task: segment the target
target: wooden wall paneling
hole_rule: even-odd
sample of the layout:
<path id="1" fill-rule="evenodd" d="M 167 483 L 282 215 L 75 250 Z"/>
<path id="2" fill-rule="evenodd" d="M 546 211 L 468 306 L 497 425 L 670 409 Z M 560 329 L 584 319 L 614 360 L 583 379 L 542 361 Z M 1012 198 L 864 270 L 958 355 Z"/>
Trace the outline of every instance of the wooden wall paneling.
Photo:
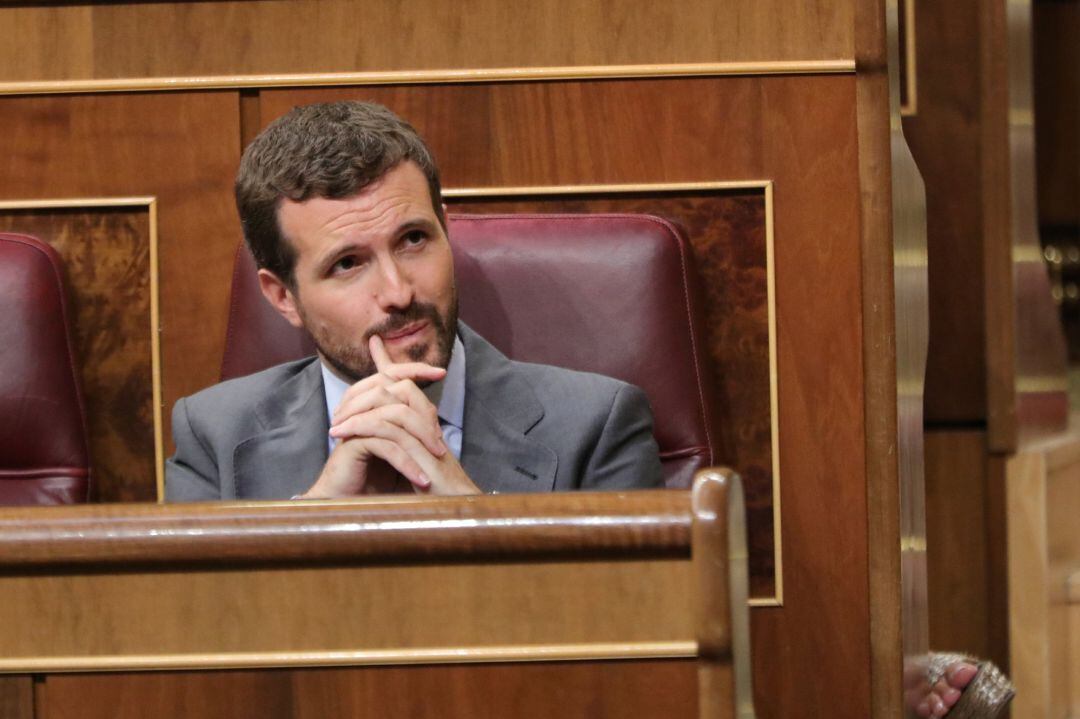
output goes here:
<path id="1" fill-rule="evenodd" d="M 674 660 L 395 667 L 253 672 L 249 671 L 79 675 L 50 675 L 44 683 L 42 708 L 34 719 L 55 719 L 77 716 L 81 719 L 141 719 L 149 715 L 163 719 L 319 719 L 323 717 L 397 716 L 430 716 L 433 707 L 438 707 L 438 716 L 450 719 L 500 719 L 507 717 L 544 719 L 555 716 L 619 719 L 623 717 L 690 718 L 698 716 L 695 665 L 691 660 Z"/>
<path id="2" fill-rule="evenodd" d="M 157 497 L 153 376 L 152 274 L 157 272 L 149 260 L 153 236 L 148 201 L 142 201 L 142 206 L 80 207 L 80 200 L 71 200 L 69 208 L 0 209 L 0 230 L 29 233 L 54 246 L 63 260 L 74 353 L 84 402 L 91 464 L 91 501 L 155 501 Z"/>
<path id="3" fill-rule="evenodd" d="M 28 3 L 0 8 L 0 25 L 8 29 L 8 40 L 0 50 L 0 82 L 97 78 L 121 78 L 476 68 L 851 59 L 853 1 L 814 0 L 793 6 L 780 0 L 735 0 L 720 7 L 706 0 L 681 3 L 677 13 L 662 5 L 644 6 L 630 0 L 588 5 L 567 0 L 540 0 L 512 9 L 497 0 L 469 0 L 451 6 L 432 0 L 403 4 L 390 2 L 356 4 L 345 0 L 299 3 L 282 0 L 233 1 L 206 3 L 180 2 L 73 5 L 65 3 Z"/>
<path id="4" fill-rule="evenodd" d="M 1021 437 L 1058 432 L 1066 428 L 1068 420 L 1067 371 L 1067 352 L 1056 306 L 1052 301 L 1047 270 L 1039 240 L 1036 198 L 1035 140 L 1032 60 L 1032 9 L 1030 1 L 1007 2 L 1010 174 L 1011 180 L 1012 228 L 1015 287 L 1017 365 L 1016 382 L 1018 426 Z"/>
<path id="5" fill-rule="evenodd" d="M 988 538 L 988 486 L 985 430 L 935 430 L 926 432 L 926 509 L 930 647 L 959 648 L 983 658 L 991 654 L 989 625 L 991 620 L 990 596 L 1003 588 L 992 585 L 989 573 L 991 559 Z"/>
<path id="6" fill-rule="evenodd" d="M 1080 533 L 1075 522 L 1076 507 L 1080 505 L 1080 439 L 1075 430 L 1024 447 L 1007 463 L 1009 610 L 1010 667 L 1017 690 L 1013 717 L 1067 716 L 1071 700 L 1070 618 L 1069 581 L 1080 564 Z"/>
<path id="7" fill-rule="evenodd" d="M 1012 309 L 1006 130 L 1005 67 L 993 65 L 1004 45 L 1003 7 L 987 7 L 977 1 L 922 5 L 917 16 L 921 107 L 916 115 L 904 118 L 904 132 L 927 187 L 927 222 L 930 304 L 930 344 L 926 375 L 925 419 L 928 425 L 982 424 L 990 421 L 992 440 L 1001 451 L 1015 448 L 1015 432 L 1011 426 L 1013 345 L 1011 313 Z"/>
<path id="8" fill-rule="evenodd" d="M 862 312 L 864 359 L 868 541 L 871 714 L 876 717 L 904 717 L 904 681 L 921 667 L 922 630 L 925 625 L 925 564 L 921 552 L 922 491 L 922 400 L 925 327 L 920 326 L 920 309 L 925 306 L 924 247 L 920 247 L 918 224 L 925 221 L 921 183 L 913 181 L 907 144 L 900 130 L 899 60 L 899 8 L 896 2 L 879 3 L 866 0 L 856 5 L 856 125 L 858 136 L 858 175 L 860 186 L 860 262 L 863 285 Z"/>
<path id="9" fill-rule="evenodd" d="M 448 199 L 452 211 L 485 214 L 543 212 L 627 212 L 656 214 L 675 221 L 685 230 L 693 248 L 698 273 L 712 280 L 704 283 L 709 356 L 712 361 L 714 396 L 710 398 L 724 419 L 715 430 L 720 439 L 720 462 L 738 468 L 746 493 L 749 524 L 751 595 L 756 601 L 775 602 L 783 594 L 776 572 L 780 565 L 775 538 L 779 528 L 780 498 L 774 489 L 770 365 L 770 318 L 767 288 L 766 205 L 764 188 L 667 192 L 656 189 L 640 193 L 614 185 L 605 193 L 545 194 L 541 191 L 522 195 L 487 197 L 454 196 Z"/>
<path id="10" fill-rule="evenodd" d="M 1033 7 L 1034 57 L 1034 90 L 1039 222 L 1041 226 L 1069 226 L 1076 228 L 1080 223 L 1080 45 L 1075 41 L 1080 34 L 1080 3 L 1075 0 L 1036 0 Z"/>
<path id="11" fill-rule="evenodd" d="M 869 714 L 866 548 L 867 527 L 864 427 L 862 309 L 854 78 L 845 76 L 690 79 L 316 89 L 261 92 L 260 105 L 264 124 L 299 103 L 351 98 L 381 101 L 411 121 L 431 144 L 448 187 L 483 187 L 771 179 L 774 183 L 779 382 L 779 427 L 783 505 L 784 607 L 758 607 L 752 612 L 756 709 L 763 718 L 829 711 L 859 717 Z M 850 689 L 850 699 L 838 708 L 832 687 L 838 682 Z M 814 678 L 799 679 L 801 668 L 815 666 Z"/>
<path id="12" fill-rule="evenodd" d="M 124 94 L 101 96 L 17 97 L 0 98 L 5 130 L 0 139 L 0 200 L 148 196 L 157 198 L 160 264 L 162 368 L 165 436 L 169 438 L 169 412 L 176 399 L 215 382 L 218 378 L 233 254 L 241 236 L 231 200 L 232 182 L 239 158 L 239 107 L 236 92 Z M 145 488 L 153 486 L 153 477 L 131 478 Z"/>
<path id="13" fill-rule="evenodd" d="M 35 714 L 34 691 L 34 679 L 29 676 L 11 676 L 0 678 L 0 715 L 8 719 L 39 719 Z"/>

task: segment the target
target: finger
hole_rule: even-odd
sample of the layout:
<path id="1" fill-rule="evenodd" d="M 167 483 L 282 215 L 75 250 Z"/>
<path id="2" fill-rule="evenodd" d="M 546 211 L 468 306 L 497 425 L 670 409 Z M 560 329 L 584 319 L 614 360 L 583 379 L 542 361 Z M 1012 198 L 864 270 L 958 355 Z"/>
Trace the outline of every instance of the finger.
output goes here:
<path id="1" fill-rule="evenodd" d="M 926 701 L 930 708 L 932 717 L 939 719 L 944 716 L 947 711 L 947 709 L 939 696 L 935 692 L 931 692 L 928 696 Z"/>
<path id="2" fill-rule="evenodd" d="M 402 403 L 401 398 L 390 391 L 391 384 L 385 385 L 374 385 L 363 391 L 344 395 L 331 417 L 331 425 L 335 426 L 352 416 L 362 414 L 383 406 Z"/>
<path id="3" fill-rule="evenodd" d="M 385 348 L 382 339 L 377 334 L 373 334 L 369 341 L 369 351 L 377 370 L 381 373 L 394 364 Z"/>
<path id="4" fill-rule="evenodd" d="M 404 380 L 388 387 L 387 392 L 398 400 L 407 405 L 425 417 L 441 432 L 438 415 L 438 409 L 423 392 L 412 381 Z"/>
<path id="5" fill-rule="evenodd" d="M 368 438 L 361 441 L 370 454 L 386 462 L 409 481 L 415 487 L 422 489 L 430 488 L 430 481 L 414 458 L 398 443 L 380 438 Z"/>
<path id="6" fill-rule="evenodd" d="M 418 380 L 437 381 L 445 377 L 446 373 L 445 369 L 424 363 L 416 362 L 392 364 L 380 372 L 393 380 Z"/>
<path id="7" fill-rule="evenodd" d="M 946 708 L 951 708 L 957 702 L 961 695 L 961 690 L 950 686 L 943 677 L 933 686 L 933 691 L 940 697 Z"/>
<path id="8" fill-rule="evenodd" d="M 351 437 L 379 437 L 399 442 L 407 435 L 423 444 L 433 456 L 442 457 L 448 451 L 439 428 L 432 425 L 429 419 L 401 403 L 376 408 L 368 412 L 352 416 L 331 428 L 329 436 L 340 439 Z"/>
<path id="9" fill-rule="evenodd" d="M 978 672 L 978 667 L 968 662 L 957 661 L 950 665 L 945 672 L 945 678 L 949 685 L 955 689 L 962 690 L 967 686 Z"/>

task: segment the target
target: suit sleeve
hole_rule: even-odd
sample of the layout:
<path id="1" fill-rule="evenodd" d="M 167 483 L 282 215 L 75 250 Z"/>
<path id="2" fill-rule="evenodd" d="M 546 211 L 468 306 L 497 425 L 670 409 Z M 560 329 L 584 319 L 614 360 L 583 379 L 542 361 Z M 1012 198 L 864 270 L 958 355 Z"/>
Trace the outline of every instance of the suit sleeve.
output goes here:
<path id="1" fill-rule="evenodd" d="M 646 395 L 640 388 L 632 385 L 622 385 L 615 394 L 605 424 L 589 461 L 581 486 L 582 490 L 613 490 L 658 488 L 662 486 L 662 474 L 657 443 L 653 434 L 653 418 Z"/>
<path id="2" fill-rule="evenodd" d="M 165 499 L 170 502 L 182 502 L 216 500 L 220 498 L 219 472 L 211 454 L 199 438 L 191 424 L 186 400 L 182 398 L 175 404 L 172 415 L 172 431 L 176 449 L 175 454 L 165 462 Z"/>

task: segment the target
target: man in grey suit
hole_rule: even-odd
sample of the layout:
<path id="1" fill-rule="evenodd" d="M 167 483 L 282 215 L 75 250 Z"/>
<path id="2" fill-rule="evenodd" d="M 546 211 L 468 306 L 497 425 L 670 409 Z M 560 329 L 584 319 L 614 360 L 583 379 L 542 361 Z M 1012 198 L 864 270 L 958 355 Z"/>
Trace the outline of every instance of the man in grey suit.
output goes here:
<path id="1" fill-rule="evenodd" d="M 260 288 L 268 301 L 292 324 L 310 331 L 319 355 L 220 384 L 179 401 L 172 412 L 176 452 L 166 466 L 166 497 L 171 501 L 248 498 L 327 498 L 406 490 L 435 494 L 659 487 L 661 474 L 648 402 L 639 388 L 598 375 L 511 361 L 457 319 L 457 296 L 438 173 L 428 148 L 410 126 L 379 105 L 349 102 L 299 107 L 271 124 L 245 151 L 236 183 L 237 201 L 246 240 L 259 267 Z"/>

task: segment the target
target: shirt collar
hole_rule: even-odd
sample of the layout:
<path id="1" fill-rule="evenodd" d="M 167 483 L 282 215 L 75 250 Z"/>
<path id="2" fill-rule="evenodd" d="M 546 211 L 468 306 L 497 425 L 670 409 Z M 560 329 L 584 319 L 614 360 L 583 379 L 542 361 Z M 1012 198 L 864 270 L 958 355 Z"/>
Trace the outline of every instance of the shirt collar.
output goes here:
<path id="1" fill-rule="evenodd" d="M 434 383 L 425 388 L 424 392 L 433 403 L 437 404 L 437 409 L 440 420 L 463 429 L 465 397 L 466 360 L 464 346 L 456 333 L 446 376 L 442 381 Z M 328 423 L 350 385 L 331 371 L 324 362 L 320 362 L 326 401 Z"/>

